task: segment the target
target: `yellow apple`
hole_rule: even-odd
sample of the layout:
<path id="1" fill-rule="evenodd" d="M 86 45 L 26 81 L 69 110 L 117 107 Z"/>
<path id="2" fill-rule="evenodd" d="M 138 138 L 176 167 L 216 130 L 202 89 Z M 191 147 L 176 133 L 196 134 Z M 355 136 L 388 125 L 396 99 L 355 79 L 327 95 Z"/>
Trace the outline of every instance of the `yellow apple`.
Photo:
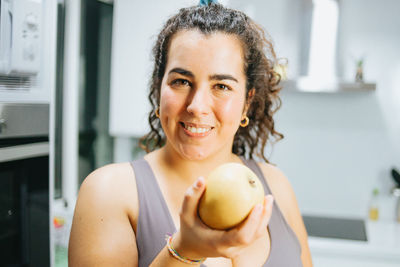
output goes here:
<path id="1" fill-rule="evenodd" d="M 227 229 L 234 227 L 241 223 L 248 215 L 254 206 L 258 203 L 263 203 L 264 191 L 262 184 L 254 172 L 244 165 L 236 163 L 228 163 L 219 166 L 210 173 L 206 180 L 207 182 L 205 191 L 199 203 L 199 216 L 204 223 L 211 228 L 220 230 Z"/>

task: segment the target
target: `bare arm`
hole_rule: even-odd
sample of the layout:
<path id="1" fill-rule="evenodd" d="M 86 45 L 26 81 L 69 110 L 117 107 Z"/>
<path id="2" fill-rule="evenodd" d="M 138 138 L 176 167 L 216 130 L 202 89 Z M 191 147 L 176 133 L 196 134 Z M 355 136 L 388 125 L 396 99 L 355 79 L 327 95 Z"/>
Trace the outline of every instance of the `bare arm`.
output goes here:
<path id="1" fill-rule="evenodd" d="M 304 267 L 313 267 L 312 259 L 308 243 L 308 237 L 307 233 L 298 205 L 295 194 L 292 187 L 290 183 L 284 174 L 277 168 L 271 165 L 261 163 L 260 166 L 264 174 L 271 189 L 276 201 L 280 208 L 285 218 L 295 233 L 300 243 L 302 251 L 301 255 L 301 259 Z"/>
<path id="2" fill-rule="evenodd" d="M 138 266 L 138 256 L 135 235 L 124 207 L 124 193 L 121 194 L 121 187 L 122 179 L 118 179 L 113 172 L 120 169 L 112 166 L 107 166 L 97 170 L 88 176 L 82 184 L 76 205 L 70 237 L 68 253 L 69 266 Z"/>

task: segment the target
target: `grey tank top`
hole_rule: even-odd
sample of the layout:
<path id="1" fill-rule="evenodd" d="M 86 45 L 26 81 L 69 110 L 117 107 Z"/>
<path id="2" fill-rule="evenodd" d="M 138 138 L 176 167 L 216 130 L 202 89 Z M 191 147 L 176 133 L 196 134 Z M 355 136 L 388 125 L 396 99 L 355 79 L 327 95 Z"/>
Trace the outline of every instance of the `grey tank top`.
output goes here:
<path id="1" fill-rule="evenodd" d="M 150 165 L 142 158 L 131 162 L 135 174 L 138 194 L 139 206 L 139 212 L 137 224 L 136 239 L 138 251 L 138 267 L 148 267 L 154 259 L 160 252 L 166 244 L 165 238 L 166 234 L 173 234 L 176 230 L 172 218 Z M 274 202 L 272 215 L 269 224 L 269 228 L 271 243 L 270 254 L 263 267 L 302 267 L 301 257 L 301 246 L 295 234 L 284 218 L 276 202 Z M 266 194 L 270 194 L 271 190 L 265 180 L 262 172 L 257 163 L 253 160 L 248 160 L 241 158 L 244 164 L 256 173 L 263 184 L 264 188 Z M 206 267 L 203 263 L 201 266 Z"/>

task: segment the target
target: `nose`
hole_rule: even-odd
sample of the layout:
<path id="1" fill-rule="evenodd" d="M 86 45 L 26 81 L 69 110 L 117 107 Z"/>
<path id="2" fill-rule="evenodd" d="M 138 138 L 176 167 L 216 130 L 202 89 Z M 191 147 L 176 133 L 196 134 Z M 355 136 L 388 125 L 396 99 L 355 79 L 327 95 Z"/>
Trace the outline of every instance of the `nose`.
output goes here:
<path id="1" fill-rule="evenodd" d="M 206 115 L 210 112 L 211 108 L 210 106 L 211 102 L 210 90 L 209 90 L 208 86 L 203 86 L 195 88 L 189 96 L 187 107 L 187 111 L 192 114 L 196 116 L 202 115 Z"/>

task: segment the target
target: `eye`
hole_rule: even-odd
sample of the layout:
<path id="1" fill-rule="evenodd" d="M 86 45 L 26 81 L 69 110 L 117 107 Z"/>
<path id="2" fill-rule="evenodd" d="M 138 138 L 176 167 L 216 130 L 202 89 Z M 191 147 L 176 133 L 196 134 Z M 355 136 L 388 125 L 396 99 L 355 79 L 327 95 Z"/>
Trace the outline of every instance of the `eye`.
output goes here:
<path id="1" fill-rule="evenodd" d="M 229 91 L 232 89 L 228 86 L 223 84 L 217 84 L 214 86 L 217 90 L 225 91 Z"/>
<path id="2" fill-rule="evenodd" d="M 172 86 L 179 86 L 177 87 L 184 86 L 191 86 L 190 82 L 184 79 L 175 79 L 177 80 L 173 80 L 171 83 Z"/>

